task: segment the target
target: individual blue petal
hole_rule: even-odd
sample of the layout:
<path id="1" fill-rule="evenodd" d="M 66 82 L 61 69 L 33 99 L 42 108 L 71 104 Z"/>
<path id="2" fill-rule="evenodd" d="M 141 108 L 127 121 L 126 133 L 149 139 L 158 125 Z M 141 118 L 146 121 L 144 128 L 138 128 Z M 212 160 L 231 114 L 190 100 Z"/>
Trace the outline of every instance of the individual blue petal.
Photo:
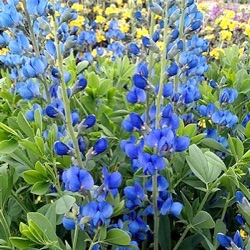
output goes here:
<path id="1" fill-rule="evenodd" d="M 134 126 L 132 124 L 130 120 L 123 120 L 122 125 L 122 126 L 124 129 L 125 130 L 128 132 L 132 132 L 134 130 Z"/>
<path id="2" fill-rule="evenodd" d="M 186 136 L 181 136 L 183 137 L 176 138 L 175 141 L 175 150 L 176 152 L 180 152 L 184 151 L 189 147 L 190 143 L 190 138 Z"/>
<path id="3" fill-rule="evenodd" d="M 138 149 L 136 145 L 132 144 L 127 144 L 127 146 L 125 148 L 125 152 L 128 157 L 132 159 L 137 159 L 138 157 Z"/>
<path id="4" fill-rule="evenodd" d="M 238 201 L 241 205 L 243 201 L 244 196 L 245 197 L 241 191 L 237 191 L 236 193 L 236 197 L 237 203 Z"/>
<path id="5" fill-rule="evenodd" d="M 75 228 L 75 224 L 74 220 L 68 218 L 64 216 L 62 220 L 63 225 L 66 230 L 74 230 Z"/>
<path id="6" fill-rule="evenodd" d="M 240 234 L 238 230 L 237 230 L 235 234 L 234 233 L 233 242 L 240 248 L 244 247 L 243 246 L 243 241 Z"/>
<path id="7" fill-rule="evenodd" d="M 140 116 L 139 115 L 135 113 L 131 113 L 130 115 L 130 119 L 133 126 L 134 127 L 138 129 L 139 130 L 143 129 L 144 123 Z"/>
<path id="8" fill-rule="evenodd" d="M 82 215 L 85 216 L 95 217 L 93 216 L 96 214 L 98 210 L 98 203 L 94 201 L 88 203 L 83 207 L 82 211 Z"/>
<path id="9" fill-rule="evenodd" d="M 138 222 L 137 221 L 133 221 L 128 224 L 129 229 L 132 234 L 136 234 L 140 229 L 140 226 Z"/>
<path id="10" fill-rule="evenodd" d="M 122 176 L 119 172 L 115 172 L 111 174 L 110 173 L 109 180 L 109 188 L 112 189 L 118 188 L 121 184 L 122 180 Z"/>
<path id="11" fill-rule="evenodd" d="M 175 216 L 179 216 L 183 208 L 183 204 L 182 204 L 178 202 L 173 202 L 170 209 L 171 214 L 173 214 Z"/>
<path id="12" fill-rule="evenodd" d="M 85 190 L 90 190 L 94 185 L 94 181 L 92 176 L 87 170 L 81 169 L 79 173 L 79 179 L 81 183 L 81 188 L 83 188 Z"/>
<path id="13" fill-rule="evenodd" d="M 99 209 L 100 213 L 104 216 L 104 218 L 108 219 L 107 218 L 111 217 L 111 216 L 113 212 L 113 208 L 108 202 L 104 201 L 103 201 L 99 203 Z"/>
<path id="14" fill-rule="evenodd" d="M 226 248 L 227 248 L 231 247 L 231 243 L 232 239 L 229 237 L 221 233 L 218 233 L 217 236 L 217 240 L 219 243 L 221 245 Z"/>
<path id="15" fill-rule="evenodd" d="M 136 75 L 133 75 L 132 79 L 133 83 L 137 88 L 144 89 L 144 90 L 148 88 L 149 87 L 146 77 L 145 79 L 142 75 L 138 74 L 134 74 Z"/>
<path id="16" fill-rule="evenodd" d="M 157 178 L 157 185 L 159 193 L 161 191 L 167 190 L 166 189 L 168 188 L 169 184 L 165 178 L 166 177 L 161 176 L 163 175 L 158 175 Z"/>

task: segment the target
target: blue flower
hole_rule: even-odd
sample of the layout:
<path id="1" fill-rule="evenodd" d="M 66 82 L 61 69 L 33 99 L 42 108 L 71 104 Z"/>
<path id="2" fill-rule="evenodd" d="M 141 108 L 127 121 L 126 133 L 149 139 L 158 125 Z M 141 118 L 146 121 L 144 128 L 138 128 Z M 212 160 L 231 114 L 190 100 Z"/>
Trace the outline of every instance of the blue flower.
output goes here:
<path id="1" fill-rule="evenodd" d="M 124 120 L 122 123 L 123 128 L 128 132 L 137 131 L 145 130 L 145 124 L 141 117 L 138 114 L 134 113 L 130 113 L 129 118 L 129 119 Z"/>
<path id="2" fill-rule="evenodd" d="M 42 60 L 39 59 L 35 57 L 32 57 L 32 58 L 28 60 L 22 69 L 23 71 L 23 75 L 28 78 L 33 78 L 38 75 L 41 74 L 43 74 L 45 69 L 45 65 L 43 64 Z"/>
<path id="3" fill-rule="evenodd" d="M 234 102 L 238 95 L 238 93 L 236 89 L 226 88 L 224 88 L 221 93 L 219 99 L 219 100 L 222 105 L 226 105 L 227 104 L 232 103 Z"/>
<path id="4" fill-rule="evenodd" d="M 239 231 L 236 231 L 235 236 L 234 234 L 233 240 L 231 237 L 227 236 L 226 235 L 221 233 L 217 234 L 217 240 L 221 246 L 222 246 L 228 249 L 236 249 L 243 250 L 247 249 L 243 246 L 243 241 L 240 235 Z"/>
<path id="5" fill-rule="evenodd" d="M 19 32 L 16 39 L 10 41 L 9 46 L 8 46 L 11 52 L 15 54 L 22 55 L 29 51 L 29 41 L 27 37 L 21 32 Z"/>
<path id="6" fill-rule="evenodd" d="M 62 181 L 63 181 L 65 185 L 65 189 L 69 191 L 76 192 L 80 191 L 81 190 L 89 190 L 94 186 L 94 182 L 93 178 L 90 173 L 86 170 L 84 169 L 80 169 L 80 168 L 76 166 L 72 166 L 67 170 L 64 171 L 62 175 Z"/>
<path id="7" fill-rule="evenodd" d="M 126 97 L 127 101 L 134 104 L 137 103 L 142 103 L 146 101 L 146 94 L 144 90 L 136 87 L 133 87 L 133 89 L 127 93 Z"/>
<path id="8" fill-rule="evenodd" d="M 159 171 L 165 168 L 166 164 L 163 158 L 162 157 L 155 154 L 152 154 L 152 155 L 148 153 L 141 153 L 139 156 L 139 161 L 141 166 L 143 166 L 143 172 L 144 174 L 148 174 L 152 175 L 154 174 L 156 170 L 160 170 Z"/>
<path id="9" fill-rule="evenodd" d="M 18 82 L 15 87 L 17 92 L 23 99 L 30 100 L 34 99 L 35 97 L 39 97 L 40 95 L 39 85 L 38 82 L 33 82 L 29 80 L 28 80 L 24 82 Z"/>
<path id="10" fill-rule="evenodd" d="M 233 127 L 238 121 L 238 120 L 237 116 L 232 114 L 229 110 L 219 110 L 215 112 L 214 112 L 211 118 L 213 122 L 213 123 L 217 124 L 221 126 L 225 126 L 229 128 Z"/>
<path id="11" fill-rule="evenodd" d="M 111 216 L 113 213 L 113 208 L 109 203 L 105 201 L 101 201 L 100 203 L 93 201 L 88 203 L 83 207 L 82 214 L 83 216 L 87 216 L 91 217 L 90 225 L 91 224 L 95 229 L 97 226 L 101 226 L 104 224 L 108 224 L 109 220 L 108 220 Z"/>
<path id="12" fill-rule="evenodd" d="M 157 178 L 157 187 L 158 191 L 162 191 L 166 190 L 169 186 L 169 184 L 165 178 L 166 177 L 161 176 L 163 175 L 158 175 Z M 153 192 L 153 182 L 152 178 L 154 177 L 150 177 L 150 178 L 147 182 L 145 186 L 148 191 Z"/>
<path id="13" fill-rule="evenodd" d="M 36 112 L 37 108 L 42 115 L 42 113 L 43 111 L 40 105 L 38 104 L 34 104 L 32 108 L 32 110 L 30 110 L 26 111 L 26 114 L 25 115 L 27 120 L 32 121 L 34 121 L 35 110 Z"/>
<path id="14" fill-rule="evenodd" d="M 162 205 L 161 210 L 160 208 L 160 213 L 163 215 L 169 214 L 169 213 L 174 215 L 175 216 L 179 216 L 183 208 L 183 205 L 182 204 L 178 202 L 174 202 L 171 195 L 167 198 L 167 199 Z"/>
<path id="15" fill-rule="evenodd" d="M 126 203 L 126 207 L 130 209 L 134 209 L 137 206 L 141 207 L 142 205 L 142 201 L 144 201 L 145 197 L 144 191 L 138 180 L 136 180 L 134 186 L 128 186 L 124 188 L 124 193 L 127 199 Z"/>
<path id="16" fill-rule="evenodd" d="M 37 15 L 39 16 L 43 16 L 45 14 L 47 5 L 48 5 L 48 2 L 45 0 L 27 0 L 27 9 L 30 15 L 33 16 Z"/>

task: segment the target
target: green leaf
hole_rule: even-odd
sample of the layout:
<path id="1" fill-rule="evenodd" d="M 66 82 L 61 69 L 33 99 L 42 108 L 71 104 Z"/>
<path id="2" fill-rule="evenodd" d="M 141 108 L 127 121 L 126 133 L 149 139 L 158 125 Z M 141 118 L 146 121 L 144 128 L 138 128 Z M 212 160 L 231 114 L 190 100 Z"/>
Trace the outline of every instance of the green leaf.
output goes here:
<path id="1" fill-rule="evenodd" d="M 59 199 L 56 202 L 56 214 L 63 214 L 69 211 L 73 205 L 76 201 L 77 200 L 73 197 L 69 195 L 65 195 L 63 196 Z"/>
<path id="2" fill-rule="evenodd" d="M 88 61 L 82 61 L 78 63 L 76 67 L 77 69 L 77 75 L 81 73 L 84 69 L 88 67 L 89 63 Z"/>
<path id="3" fill-rule="evenodd" d="M 234 157 L 236 162 L 243 156 L 244 152 L 244 147 L 242 142 L 237 138 L 231 137 L 229 134 L 228 137 L 228 144 Z"/>
<path id="4" fill-rule="evenodd" d="M 29 139 L 22 139 L 24 140 L 20 141 L 20 144 L 26 148 L 28 150 L 29 150 L 34 153 L 38 156 L 42 157 L 44 156 L 36 144 L 36 143 L 29 141 Z"/>
<path id="5" fill-rule="evenodd" d="M 201 144 L 210 148 L 216 150 L 229 154 L 230 154 L 230 151 L 226 149 L 226 148 L 222 146 L 222 144 L 218 142 L 213 139 L 209 138 L 204 138 L 201 142 Z"/>
<path id="6" fill-rule="evenodd" d="M 221 219 L 217 219 L 216 222 L 214 232 L 214 238 L 213 245 L 216 247 L 218 247 L 219 244 L 218 243 L 216 239 L 217 239 L 217 234 L 219 233 L 223 233 L 224 235 L 227 231 L 226 225 L 224 223 Z"/>
<path id="7" fill-rule="evenodd" d="M 11 134 L 15 136 L 19 139 L 21 139 L 21 138 L 16 131 L 11 128 L 3 123 L 1 121 L 0 124 L 0 128 Z"/>
<path id="8" fill-rule="evenodd" d="M 98 89 L 100 84 L 99 77 L 93 72 L 91 72 L 88 76 L 88 85 L 90 88 L 94 88 Z"/>
<path id="9" fill-rule="evenodd" d="M 217 155 L 212 152 L 208 151 L 203 154 L 203 152 L 195 145 L 191 145 L 189 148 L 189 156 L 186 157 L 188 163 L 190 168 L 195 175 L 202 181 L 207 184 L 215 180 L 220 174 L 222 170 L 226 171 L 226 167 L 224 163 Z"/>
<path id="10" fill-rule="evenodd" d="M 25 117 L 22 112 L 19 112 L 18 114 L 17 121 L 19 126 L 24 133 L 31 139 L 35 138 L 34 137 L 34 133 L 33 130 L 30 125 L 26 118 Z"/>
<path id="11" fill-rule="evenodd" d="M 38 182 L 45 182 L 47 180 L 46 176 L 42 175 L 42 174 L 35 170 L 28 170 L 24 172 L 23 175 L 24 180 L 29 184 L 34 184 Z"/>
<path id="12" fill-rule="evenodd" d="M 37 182 L 33 185 L 31 189 L 31 193 L 38 195 L 44 195 L 49 189 L 51 184 L 49 183 L 51 182 L 46 182 L 42 181 L 44 182 Z"/>
<path id="13" fill-rule="evenodd" d="M 190 137 L 191 138 L 196 135 L 197 131 L 197 125 L 195 124 L 188 124 L 188 125 L 184 127 L 183 131 L 183 135 L 186 135 Z"/>
<path id="14" fill-rule="evenodd" d="M 129 245 L 131 240 L 129 235 L 124 231 L 120 229 L 112 229 L 108 232 L 107 233 L 107 238 L 103 241 L 112 245 L 116 245 L 123 246 Z"/>
<path id="15" fill-rule="evenodd" d="M 206 229 L 210 229 L 215 227 L 215 223 L 213 219 L 210 214 L 205 211 L 199 211 L 194 217 L 192 221 L 192 226 L 195 228 Z"/>
<path id="16" fill-rule="evenodd" d="M 27 217 L 28 221 L 32 220 L 44 233 L 48 238 L 50 241 L 54 241 L 57 242 L 57 236 L 51 223 L 45 216 L 39 213 L 35 212 L 31 212 L 27 214 Z"/>
<path id="17" fill-rule="evenodd" d="M 183 201 L 184 207 L 184 211 L 186 212 L 189 222 L 191 222 L 193 218 L 193 209 L 190 203 L 182 191 L 181 190 L 181 194 Z"/>
<path id="18" fill-rule="evenodd" d="M 170 228 L 171 228 L 169 219 L 168 215 L 164 216 L 160 216 L 159 231 L 159 243 L 161 247 L 161 249 L 167 250 L 171 250 L 171 232 Z"/>
<path id="19" fill-rule="evenodd" d="M 20 237 L 10 237 L 10 240 L 13 246 L 14 246 L 18 249 L 30 249 L 34 244 L 33 242 L 26 238 Z"/>
<path id="20" fill-rule="evenodd" d="M 0 154 L 9 154 L 14 152 L 18 147 L 18 143 L 15 139 L 11 139 L 9 140 L 4 140 L 0 141 Z"/>
<path id="21" fill-rule="evenodd" d="M 194 144 L 189 147 L 189 156 L 186 157 L 186 159 L 190 168 L 195 175 L 202 181 L 205 183 L 208 183 L 209 181 L 208 182 L 206 178 L 207 174 L 207 170 L 208 166 L 207 161 L 201 150 Z"/>
<path id="22" fill-rule="evenodd" d="M 250 121 L 249 121 L 246 126 L 246 137 L 249 138 L 250 136 Z"/>

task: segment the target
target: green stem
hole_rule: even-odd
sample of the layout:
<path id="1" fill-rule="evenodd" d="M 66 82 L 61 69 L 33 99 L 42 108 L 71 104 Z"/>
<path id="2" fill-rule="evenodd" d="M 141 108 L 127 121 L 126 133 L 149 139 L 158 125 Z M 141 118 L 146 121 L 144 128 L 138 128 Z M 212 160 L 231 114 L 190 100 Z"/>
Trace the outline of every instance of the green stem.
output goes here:
<path id="1" fill-rule="evenodd" d="M 159 194 L 157 186 L 157 170 L 156 172 L 153 176 L 153 199 L 154 217 L 154 250 L 158 250 L 159 238 L 158 240 L 159 234 L 159 213 L 157 203 L 158 198 Z"/>
<path id="2" fill-rule="evenodd" d="M 164 24 L 163 47 L 164 47 L 161 60 L 161 73 L 160 77 L 159 90 L 156 99 L 156 129 L 160 128 L 160 110 L 162 103 L 162 97 L 163 89 L 165 78 L 165 67 L 167 63 L 166 54 L 167 56 L 167 50 L 168 38 L 167 40 L 168 34 L 168 28 L 167 30 L 168 22 L 168 8 L 166 3 L 165 11 Z M 153 176 L 153 197 L 154 217 L 154 250 L 158 250 L 158 246 L 159 238 L 158 240 L 159 234 L 159 213 L 157 205 L 157 201 L 159 194 L 157 186 L 157 178 L 158 172 L 157 170 Z"/>
<path id="3" fill-rule="evenodd" d="M 99 243 L 97 242 L 96 241 L 97 238 L 99 227 L 96 232 L 92 241 L 88 250 L 92 250 L 95 244 Z"/>
<path id="4" fill-rule="evenodd" d="M 221 219 L 223 221 L 226 214 L 227 209 L 230 201 L 230 198 L 231 196 L 229 191 L 227 198 L 226 197 L 226 201 L 222 212 Z"/>
<path id="5" fill-rule="evenodd" d="M 12 190 L 11 193 L 12 198 L 14 199 L 26 214 L 29 213 L 29 209 L 24 205 L 22 200 L 18 197 L 16 193 Z"/>
<path id="6" fill-rule="evenodd" d="M 76 246 L 77 248 L 77 243 L 79 231 L 79 227 L 77 224 L 74 232 L 73 242 L 72 249 L 72 250 L 76 250 L 77 249 Z"/>
<path id="7" fill-rule="evenodd" d="M 76 136 L 75 137 L 74 129 L 72 125 L 71 114 L 70 105 L 70 101 L 67 95 L 67 90 L 65 81 L 64 77 L 63 60 L 62 54 L 60 48 L 60 43 L 57 36 L 58 24 L 55 16 L 53 16 L 54 20 L 54 29 L 55 35 L 54 33 L 58 62 L 58 66 L 61 77 L 60 78 L 60 84 L 62 93 L 62 97 L 64 105 L 65 110 L 66 124 L 68 131 L 70 137 L 73 143 L 74 148 L 75 152 L 75 156 L 79 167 L 83 168 L 83 164 Z"/>
<path id="8" fill-rule="evenodd" d="M 40 59 L 40 55 L 38 43 L 36 42 L 37 40 L 35 36 L 34 29 L 33 31 L 32 22 L 29 13 L 28 13 L 26 0 L 24 0 L 23 3 L 23 5 L 25 13 L 27 20 L 29 31 L 31 36 L 31 40 L 35 53 L 38 59 L 39 57 Z M 46 95 L 47 100 L 50 104 L 51 100 L 49 90 L 47 83 L 47 81 L 44 74 L 42 74 L 42 82 L 43 82 Z"/>
<path id="9" fill-rule="evenodd" d="M 7 221 L 3 213 L 3 211 L 4 210 L 0 209 L 0 221 L 3 227 L 4 232 L 6 236 L 7 241 L 9 246 L 11 246 L 11 243 L 9 239 L 11 236 L 10 229 Z"/>
<path id="10" fill-rule="evenodd" d="M 173 250 L 177 250 L 180 245 L 183 241 L 188 232 L 190 228 L 189 224 L 185 229 L 183 233 L 177 243 L 173 249 Z"/>

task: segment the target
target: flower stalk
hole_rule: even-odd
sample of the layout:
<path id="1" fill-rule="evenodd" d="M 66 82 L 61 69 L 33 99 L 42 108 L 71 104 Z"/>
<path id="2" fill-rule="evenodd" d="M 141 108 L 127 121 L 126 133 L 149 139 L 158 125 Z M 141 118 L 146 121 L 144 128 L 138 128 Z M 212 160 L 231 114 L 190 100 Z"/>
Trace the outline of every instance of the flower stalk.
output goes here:
<path id="1" fill-rule="evenodd" d="M 83 162 L 81 157 L 81 153 L 78 144 L 77 139 L 75 135 L 74 129 L 72 125 L 71 112 L 70 105 L 70 101 L 68 97 L 67 92 L 65 80 L 63 76 L 64 69 L 63 68 L 63 59 L 62 54 L 60 48 L 60 43 L 57 36 L 58 25 L 56 19 L 55 15 L 53 16 L 54 22 L 54 31 L 56 51 L 57 52 L 58 66 L 60 74 L 60 85 L 62 93 L 62 99 L 64 104 L 66 121 L 66 125 L 71 139 L 74 147 L 76 160 L 79 167 L 83 168 Z"/>

